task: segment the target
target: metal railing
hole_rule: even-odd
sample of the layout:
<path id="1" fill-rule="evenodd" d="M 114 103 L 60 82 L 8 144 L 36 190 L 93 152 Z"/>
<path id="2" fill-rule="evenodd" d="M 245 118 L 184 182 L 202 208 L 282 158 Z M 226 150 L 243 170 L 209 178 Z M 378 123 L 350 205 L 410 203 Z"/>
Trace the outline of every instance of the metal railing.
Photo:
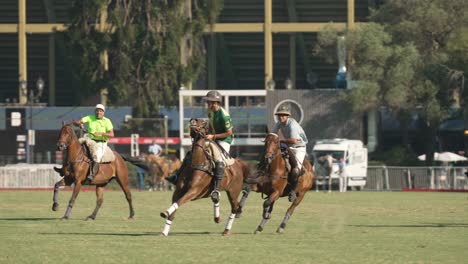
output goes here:
<path id="1" fill-rule="evenodd" d="M 407 167 L 385 166 L 369 166 L 367 172 L 368 172 L 366 185 L 364 186 L 364 190 L 381 191 L 399 191 L 405 189 L 455 190 L 468 190 L 468 180 L 465 174 L 468 170 L 468 167 L 442 167 L 438 166 L 432 167 Z"/>

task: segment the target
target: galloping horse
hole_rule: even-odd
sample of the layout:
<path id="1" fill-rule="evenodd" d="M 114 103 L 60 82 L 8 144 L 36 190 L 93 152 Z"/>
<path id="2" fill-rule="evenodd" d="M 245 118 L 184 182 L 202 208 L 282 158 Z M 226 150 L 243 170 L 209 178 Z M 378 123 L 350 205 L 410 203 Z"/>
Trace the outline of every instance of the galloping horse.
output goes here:
<path id="1" fill-rule="evenodd" d="M 212 173 L 214 166 L 214 162 L 209 152 L 210 144 L 216 144 L 206 139 L 207 123 L 204 119 L 191 119 L 191 134 L 193 141 L 190 157 L 191 161 L 191 165 L 184 166 L 177 181 L 175 190 L 172 199 L 172 205 L 165 211 L 161 213 L 161 217 L 165 218 L 166 222 L 161 235 L 167 236 L 170 230 L 170 226 L 175 216 L 175 213 L 178 208 L 189 201 L 209 197 L 212 187 Z M 225 190 L 231 206 L 231 213 L 226 224 L 223 235 L 229 235 L 235 217 L 239 209 L 238 197 L 242 190 L 243 183 L 249 174 L 249 167 L 243 162 L 237 159 L 232 164 L 226 167 L 223 180 L 221 186 L 221 190 Z M 219 203 L 214 204 L 214 221 L 219 224 Z"/>
<path id="2" fill-rule="evenodd" d="M 64 122 L 59 134 L 57 144 L 57 148 L 62 151 L 66 150 L 66 154 L 68 165 L 64 163 L 64 167 L 67 171 L 63 179 L 55 184 L 53 201 L 54 201 L 52 209 L 58 211 L 58 188 L 61 183 L 68 185 L 74 184 L 73 194 L 70 200 L 65 214 L 61 219 L 68 219 L 76 199 L 89 171 L 91 159 L 87 154 L 86 145 L 80 143 L 73 129 L 72 124 L 67 124 Z M 133 219 L 134 213 L 129 185 L 128 169 L 124 160 L 118 153 L 114 151 L 115 160 L 109 163 L 101 163 L 98 172 L 91 183 L 96 186 L 96 206 L 92 214 L 87 217 L 86 220 L 90 219 L 94 220 L 103 202 L 103 188 L 115 177 L 123 191 L 129 205 L 130 212 L 129 219 Z"/>
<path id="3" fill-rule="evenodd" d="M 254 179 L 249 179 L 248 182 L 251 183 L 248 187 L 247 191 L 252 190 L 266 195 L 267 197 L 263 205 L 263 216 L 261 221 L 255 232 L 256 233 L 262 232 L 267 221 L 270 219 L 274 204 L 280 197 L 288 196 L 290 189 L 288 182 L 288 175 L 287 162 L 282 153 L 278 134 L 269 133 L 264 140 L 265 144 L 265 150 L 263 160 L 261 160 L 258 166 L 257 177 Z M 300 176 L 295 190 L 297 194 L 297 198 L 292 203 L 288 209 L 281 223 L 276 232 L 281 233 L 283 232 L 296 207 L 300 204 L 303 199 L 306 192 L 312 187 L 314 175 L 312 166 L 308 160 L 304 160 L 303 165 L 304 174 Z M 240 206 L 242 207 L 249 192 L 245 192 L 242 198 Z"/>

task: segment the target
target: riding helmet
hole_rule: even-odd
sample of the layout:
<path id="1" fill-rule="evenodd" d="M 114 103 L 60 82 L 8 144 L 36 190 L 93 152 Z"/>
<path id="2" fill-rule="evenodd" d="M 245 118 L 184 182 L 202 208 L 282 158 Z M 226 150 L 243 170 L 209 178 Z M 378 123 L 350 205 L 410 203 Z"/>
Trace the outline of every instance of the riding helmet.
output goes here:
<path id="1" fill-rule="evenodd" d="M 275 113 L 275 115 L 286 115 L 290 116 L 291 114 L 288 106 L 287 105 L 283 105 L 278 108 L 278 109 Z"/>
<path id="2" fill-rule="evenodd" d="M 221 102 L 222 100 L 222 95 L 217 91 L 213 90 L 213 91 L 208 92 L 205 97 L 203 97 L 204 100 L 209 101 Z"/>

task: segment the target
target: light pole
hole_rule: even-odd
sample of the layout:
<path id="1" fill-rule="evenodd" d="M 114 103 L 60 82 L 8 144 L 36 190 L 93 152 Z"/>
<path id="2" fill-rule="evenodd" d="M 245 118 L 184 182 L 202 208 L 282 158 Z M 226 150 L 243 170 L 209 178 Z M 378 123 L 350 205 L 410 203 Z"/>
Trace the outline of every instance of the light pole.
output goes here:
<path id="1" fill-rule="evenodd" d="M 44 89 L 44 81 L 40 75 L 36 82 L 37 95 L 34 94 L 34 89 L 27 90 L 27 85 L 26 81 L 22 80 L 20 84 L 22 91 L 26 91 L 28 94 L 29 122 L 28 138 L 27 159 L 28 164 L 34 163 L 34 155 L 35 135 L 35 131 L 33 128 L 33 114 L 32 107 L 37 103 L 39 103 L 39 99 L 41 96 Z"/>

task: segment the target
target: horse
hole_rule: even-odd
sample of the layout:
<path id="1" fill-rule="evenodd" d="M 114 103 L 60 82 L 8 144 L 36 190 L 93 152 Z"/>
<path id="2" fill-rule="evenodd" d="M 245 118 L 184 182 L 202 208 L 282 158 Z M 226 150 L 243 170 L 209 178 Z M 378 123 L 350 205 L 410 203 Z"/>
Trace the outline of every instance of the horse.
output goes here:
<path id="1" fill-rule="evenodd" d="M 148 163 L 149 170 L 148 171 L 150 175 L 150 183 L 154 191 L 155 190 L 165 190 L 171 187 L 173 185 L 166 185 L 165 178 L 169 176 L 179 169 L 181 165 L 181 161 L 177 157 L 173 156 L 161 156 L 149 155 L 145 158 Z"/>
<path id="2" fill-rule="evenodd" d="M 166 221 L 161 235 L 166 237 L 169 233 L 171 224 L 175 217 L 175 213 L 178 208 L 190 201 L 199 199 L 209 197 L 212 189 L 212 182 L 213 178 L 212 173 L 214 166 L 214 162 L 208 150 L 216 143 L 206 139 L 207 123 L 204 119 L 190 119 L 190 133 L 193 140 L 191 153 L 185 158 L 190 160 L 191 165 L 184 165 L 176 183 L 175 190 L 172 197 L 172 205 L 165 211 L 160 214 Z M 234 219 L 240 212 L 239 203 L 237 200 L 242 190 L 244 181 L 249 175 L 249 169 L 246 163 L 236 158 L 231 165 L 226 166 L 223 179 L 221 185 L 221 190 L 225 190 L 231 206 L 231 213 L 228 219 L 224 230 L 223 235 L 230 235 Z M 219 202 L 214 205 L 214 221 L 219 224 Z"/>
<path id="3" fill-rule="evenodd" d="M 72 127 L 73 121 L 70 125 L 63 122 L 57 142 L 57 149 L 65 152 L 66 160 L 64 164 L 65 177 L 55 184 L 54 189 L 53 203 L 52 210 L 58 211 L 58 190 L 60 185 L 70 185 L 74 184 L 72 195 L 65 214 L 61 219 L 65 220 L 69 219 L 71 211 L 82 186 L 87 180 L 87 175 L 90 169 L 91 158 L 88 156 L 85 144 L 81 144 Z M 91 184 L 96 186 L 96 206 L 93 212 L 84 220 L 95 220 L 97 214 L 103 202 L 103 192 L 104 188 L 111 180 L 115 178 L 124 192 L 127 201 L 129 205 L 130 214 L 128 219 L 133 219 L 135 213 L 132 203 L 132 199 L 129 186 L 129 178 L 127 166 L 125 161 L 118 153 L 114 151 L 115 158 L 112 162 L 100 164 L 99 169 Z"/>
<path id="4" fill-rule="evenodd" d="M 254 233 L 257 234 L 262 232 L 266 223 L 270 219 L 274 204 L 281 197 L 289 196 L 290 188 L 288 181 L 288 173 L 287 162 L 281 150 L 279 136 L 274 133 L 269 133 L 264 140 L 264 147 L 265 151 L 263 156 L 257 167 L 257 174 L 255 178 L 249 178 L 247 181 L 248 184 L 241 200 L 240 206 L 242 207 L 250 191 L 262 193 L 262 197 L 266 194 L 266 198 L 263 204 L 263 210 L 262 219 Z M 295 209 L 302 201 L 307 191 L 312 187 L 314 176 L 313 168 L 308 160 L 304 160 L 303 165 L 304 173 L 300 176 L 295 190 L 297 197 L 288 209 L 281 223 L 276 232 L 283 233 L 285 228 Z"/>

